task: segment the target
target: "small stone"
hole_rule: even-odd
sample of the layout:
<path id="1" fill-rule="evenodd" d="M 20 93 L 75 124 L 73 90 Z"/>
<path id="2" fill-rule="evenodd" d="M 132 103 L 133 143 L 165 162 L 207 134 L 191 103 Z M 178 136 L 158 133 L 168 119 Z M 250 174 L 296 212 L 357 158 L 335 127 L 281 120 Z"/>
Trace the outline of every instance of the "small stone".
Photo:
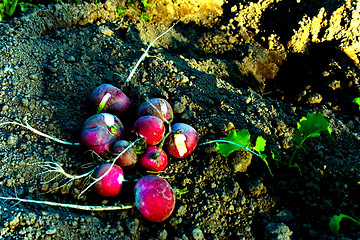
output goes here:
<path id="1" fill-rule="evenodd" d="M 37 74 L 33 74 L 29 75 L 29 78 L 36 81 L 39 79 Z"/>
<path id="2" fill-rule="evenodd" d="M 173 113 L 183 113 L 186 109 L 186 107 L 179 102 L 177 100 L 174 105 L 173 111 L 175 112 Z"/>
<path id="3" fill-rule="evenodd" d="M 56 229 L 55 228 L 51 228 L 47 230 L 46 230 L 45 234 L 50 235 L 52 235 L 56 233 Z"/>
<path id="4" fill-rule="evenodd" d="M 311 104 L 317 104 L 321 102 L 323 98 L 322 97 L 320 94 L 317 93 L 312 95 L 308 98 L 307 102 Z"/>
<path id="5" fill-rule="evenodd" d="M 111 36 L 115 33 L 106 26 L 99 26 L 99 30 L 98 28 L 99 33 L 100 33 L 107 36 Z"/>
<path id="6" fill-rule="evenodd" d="M 288 226 L 287 226 L 283 223 L 269 223 L 265 228 L 265 234 L 267 239 L 275 239 L 290 240 L 293 233 L 289 228 Z"/>
<path id="7" fill-rule="evenodd" d="M 199 228 L 195 228 L 192 232 L 193 239 L 196 240 L 202 240 L 204 239 L 204 235 L 203 233 Z"/>
<path id="8" fill-rule="evenodd" d="M 340 89 L 341 85 L 340 87 L 340 81 L 339 80 L 336 80 L 332 81 L 332 82 L 328 84 L 328 87 L 332 89 L 333 90 Z"/>
<path id="9" fill-rule="evenodd" d="M 8 110 L 10 108 L 6 105 L 5 104 L 2 108 L 3 113 L 4 112 Z"/>
<path id="10" fill-rule="evenodd" d="M 69 56 L 64 60 L 67 62 L 75 62 L 75 60 L 76 60 L 74 56 Z"/>
<path id="11" fill-rule="evenodd" d="M 164 229 L 163 230 L 158 232 L 158 234 L 157 238 L 160 240 L 166 240 L 168 235 L 167 231 Z"/>
<path id="12" fill-rule="evenodd" d="M 24 107 L 28 107 L 29 103 L 29 100 L 27 98 L 23 98 L 21 101 L 21 102 L 23 106 Z"/>
<path id="13" fill-rule="evenodd" d="M 187 76 L 183 75 L 181 75 L 180 80 L 181 83 L 184 83 L 189 82 L 189 78 Z"/>
<path id="14" fill-rule="evenodd" d="M 138 229 L 139 223 L 139 221 L 136 217 L 134 220 L 128 219 L 126 219 L 126 225 L 131 235 L 132 233 L 132 235 L 136 234 L 136 233 Z"/>
<path id="15" fill-rule="evenodd" d="M 10 146 L 14 146 L 17 145 L 18 139 L 19 138 L 15 135 L 10 135 L 7 140 L 7 144 Z"/>
<path id="16" fill-rule="evenodd" d="M 234 172 L 246 172 L 248 167 L 251 163 L 252 158 L 252 154 L 244 150 L 238 150 L 240 151 L 236 151 L 232 156 L 232 158 L 231 160 Z"/>

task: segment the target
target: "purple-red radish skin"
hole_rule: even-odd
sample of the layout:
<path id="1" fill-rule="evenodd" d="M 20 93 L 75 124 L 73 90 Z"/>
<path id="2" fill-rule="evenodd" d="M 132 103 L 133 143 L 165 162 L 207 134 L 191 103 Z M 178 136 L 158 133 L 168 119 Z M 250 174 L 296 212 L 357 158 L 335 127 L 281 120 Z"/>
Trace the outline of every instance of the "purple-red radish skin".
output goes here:
<path id="1" fill-rule="evenodd" d="M 170 216 L 173 211 L 175 207 L 175 193 L 173 189 L 168 182 L 164 179 L 158 176 L 152 175 L 142 177 L 136 184 L 134 189 L 135 195 L 135 205 L 142 215 L 147 219 L 153 222 L 161 222 L 165 220 Z"/>
<path id="2" fill-rule="evenodd" d="M 130 147 L 121 155 L 115 163 L 120 166 L 122 167 L 126 167 L 134 165 L 137 161 L 137 156 L 134 151 L 132 147 Z M 129 142 L 125 140 L 119 140 L 114 144 L 112 152 L 115 157 L 125 149 L 129 146 L 130 146 L 130 142 Z"/>
<path id="3" fill-rule="evenodd" d="M 144 138 L 147 145 L 156 145 L 161 142 L 162 138 L 164 137 L 165 131 L 165 126 L 163 121 L 157 117 L 153 116 L 143 116 L 139 118 L 138 118 L 134 125 L 134 130 L 136 134 Z"/>
<path id="4" fill-rule="evenodd" d="M 146 149 L 145 153 L 140 156 L 139 159 L 140 164 L 148 170 L 151 171 L 162 171 L 166 168 L 168 161 L 166 153 L 161 149 L 159 151 L 159 148 L 155 146 L 148 146 Z"/>
<path id="5" fill-rule="evenodd" d="M 194 128 L 187 124 L 183 123 L 177 123 L 171 126 L 171 131 L 165 142 L 166 150 L 167 148 L 168 153 L 174 157 L 179 158 L 184 158 L 191 154 L 193 152 L 197 145 L 198 141 L 198 134 L 196 130 Z"/>
<path id="6" fill-rule="evenodd" d="M 128 97 L 118 88 L 110 84 L 103 84 L 98 87 L 91 93 L 90 98 L 92 105 L 96 106 L 98 108 L 101 103 L 103 99 L 107 101 L 102 109 L 97 109 L 101 112 L 106 112 L 119 116 L 121 115 L 129 109 L 131 105 L 131 103 Z M 110 94 L 109 98 L 108 96 L 107 98 L 106 94 Z"/>
<path id="7" fill-rule="evenodd" d="M 116 116 L 108 113 L 99 113 L 101 114 L 96 114 L 86 120 L 81 131 L 81 137 L 80 135 L 81 143 L 100 155 L 104 154 L 106 152 L 110 152 L 110 148 L 116 141 L 120 140 L 124 130 L 123 124 L 121 122 Z M 115 128 L 110 128 L 112 123 Z"/>
<path id="8" fill-rule="evenodd" d="M 165 99 L 159 98 L 152 98 L 142 104 L 139 108 L 137 114 L 139 117 L 149 115 L 155 116 L 159 118 L 164 121 L 169 121 L 173 119 L 173 111 L 171 106 Z"/>
<path id="9" fill-rule="evenodd" d="M 111 166 L 111 163 L 104 163 L 97 167 L 93 175 L 94 178 L 99 178 L 107 172 L 110 167 L 111 169 L 108 174 L 95 184 L 94 187 L 97 193 L 102 196 L 105 197 L 113 197 L 119 194 L 120 190 L 121 190 L 124 177 L 123 171 L 121 167 L 115 164 L 112 167 Z"/>

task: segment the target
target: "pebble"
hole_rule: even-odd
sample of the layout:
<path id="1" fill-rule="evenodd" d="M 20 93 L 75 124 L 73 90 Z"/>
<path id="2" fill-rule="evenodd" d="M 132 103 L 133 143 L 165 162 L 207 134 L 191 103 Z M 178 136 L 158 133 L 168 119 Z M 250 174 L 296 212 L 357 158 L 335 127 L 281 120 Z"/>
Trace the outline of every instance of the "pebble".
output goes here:
<path id="1" fill-rule="evenodd" d="M 164 229 L 163 230 L 158 232 L 158 234 L 157 238 L 160 240 L 166 240 L 168 235 L 167 231 Z"/>
<path id="2" fill-rule="evenodd" d="M 7 144 L 10 146 L 14 146 L 17 145 L 18 139 L 19 138 L 15 135 L 10 135 L 7 140 Z"/>
<path id="3" fill-rule="evenodd" d="M 174 113 L 179 113 L 177 114 L 183 113 L 186 109 L 186 107 L 180 103 L 181 102 L 176 101 L 173 108 Z"/>
<path id="4" fill-rule="evenodd" d="M 76 60 L 74 56 L 69 56 L 66 58 L 66 62 L 75 62 L 75 60 Z"/>
<path id="5" fill-rule="evenodd" d="M 106 26 L 99 26 L 99 30 L 98 28 L 99 33 L 100 33 L 106 36 L 110 36 L 114 35 L 114 32 L 111 30 Z"/>
<path id="6" fill-rule="evenodd" d="M 202 231 L 198 228 L 195 228 L 192 232 L 193 239 L 196 240 L 200 240 L 204 239 L 204 235 Z"/>
<path id="7" fill-rule="evenodd" d="M 56 228 L 49 228 L 51 229 L 47 229 L 45 233 L 45 234 L 50 235 L 52 235 L 56 233 Z"/>
<path id="8" fill-rule="evenodd" d="M 290 240 L 293 233 L 288 226 L 287 226 L 283 223 L 269 223 L 265 228 L 265 233 L 266 239 L 275 239 Z"/>
<path id="9" fill-rule="evenodd" d="M 5 104 L 2 108 L 3 113 L 4 112 L 8 110 L 10 108 L 6 105 Z"/>
<path id="10" fill-rule="evenodd" d="M 126 226 L 128 229 L 130 233 L 130 234 L 134 235 L 137 232 L 139 224 L 139 221 L 136 217 L 134 220 L 128 219 L 126 219 Z"/>

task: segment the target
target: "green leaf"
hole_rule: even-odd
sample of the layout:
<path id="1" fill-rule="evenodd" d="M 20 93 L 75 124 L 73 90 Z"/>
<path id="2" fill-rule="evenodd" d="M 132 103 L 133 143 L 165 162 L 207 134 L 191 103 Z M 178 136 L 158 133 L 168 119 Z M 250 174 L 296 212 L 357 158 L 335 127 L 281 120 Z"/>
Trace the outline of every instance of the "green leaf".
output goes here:
<path id="1" fill-rule="evenodd" d="M 273 160 L 274 160 L 276 167 L 279 168 L 279 164 L 283 161 L 282 160 L 280 152 L 273 149 L 269 150 L 271 151 L 271 155 Z"/>
<path id="2" fill-rule="evenodd" d="M 250 134 L 248 130 L 244 129 L 239 132 L 233 130 L 227 134 L 227 135 L 224 139 L 224 140 L 229 141 L 229 143 L 216 143 L 216 149 L 225 157 L 226 157 L 231 153 L 241 148 L 241 146 L 245 147 L 249 146 L 250 142 Z M 231 144 L 231 142 L 234 143 L 236 144 Z M 237 145 L 242 145 L 240 146 Z"/>
<path id="3" fill-rule="evenodd" d="M 265 150 L 266 145 L 266 141 L 262 136 L 258 136 L 260 137 L 257 137 L 255 146 L 251 148 L 254 150 L 258 152 L 259 154 Z"/>
<path id="4" fill-rule="evenodd" d="M 303 133 L 303 141 L 308 138 L 311 137 L 317 137 L 319 136 L 321 132 L 327 132 L 331 137 L 331 130 L 329 126 L 329 122 L 325 119 L 323 114 L 321 113 L 311 113 L 313 114 L 308 113 L 306 117 L 302 117 L 298 123 L 297 122 L 298 130 Z"/>
<path id="5" fill-rule="evenodd" d="M 145 10 L 149 7 L 153 5 L 152 3 L 148 3 L 147 0 L 141 0 L 141 2 L 143 5 L 145 9 Z"/>
<path id="6" fill-rule="evenodd" d="M 360 97 L 356 98 L 352 101 L 355 103 L 359 106 L 359 111 L 360 109 Z"/>
<path id="7" fill-rule="evenodd" d="M 10 16 L 12 16 L 13 15 L 15 11 L 18 4 L 18 0 L 13 0 L 11 3 L 11 8 L 10 6 L 9 12 L 6 13 Z"/>
<path id="8" fill-rule="evenodd" d="M 188 187 L 186 187 L 182 189 L 176 188 L 175 186 L 174 190 L 175 189 L 176 198 L 178 199 L 182 199 L 181 198 L 182 195 L 187 193 L 189 192 L 187 188 Z"/>
<path id="9" fill-rule="evenodd" d="M 302 133 L 300 131 L 296 131 L 298 132 L 295 132 L 293 136 L 293 140 L 295 141 L 296 145 L 301 145 L 303 138 Z"/>
<path id="10" fill-rule="evenodd" d="M 21 9 L 22 12 L 25 12 L 29 10 L 30 9 L 37 8 L 37 6 L 33 4 L 25 2 L 20 2 L 19 5 Z"/>
<path id="11" fill-rule="evenodd" d="M 338 214 L 340 215 L 333 215 L 332 219 L 331 217 L 329 223 L 329 227 L 332 233 L 336 235 L 339 235 L 340 223 L 343 218 L 347 218 L 351 220 L 359 225 L 360 225 L 360 221 L 358 221 L 351 217 L 347 215 L 343 214 Z"/>

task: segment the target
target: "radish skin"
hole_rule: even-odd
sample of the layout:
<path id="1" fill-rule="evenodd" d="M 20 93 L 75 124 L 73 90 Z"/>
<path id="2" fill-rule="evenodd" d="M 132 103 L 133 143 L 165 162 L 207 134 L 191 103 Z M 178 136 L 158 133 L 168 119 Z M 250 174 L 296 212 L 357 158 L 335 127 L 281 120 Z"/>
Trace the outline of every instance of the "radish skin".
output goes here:
<path id="1" fill-rule="evenodd" d="M 134 126 L 134 130 L 137 135 L 144 138 L 147 145 L 156 145 L 161 142 L 164 136 L 165 132 L 165 126 L 163 121 L 157 117 L 153 116 L 144 116 L 140 118 L 135 122 Z"/>
<path id="2" fill-rule="evenodd" d="M 93 116 L 86 120 L 82 129 L 80 139 L 81 139 L 81 143 L 98 154 L 101 155 L 106 152 L 110 152 L 110 148 L 116 141 L 120 140 L 124 132 L 124 127 L 120 120 L 114 115 L 107 113 L 100 113 Z"/>
<path id="3" fill-rule="evenodd" d="M 152 175 L 142 177 L 136 184 L 134 189 L 135 195 L 135 206 L 146 219 L 153 222 L 161 222 L 165 220 L 170 216 L 173 211 L 175 207 L 175 193 L 173 189 L 168 182 L 164 179 L 158 176 Z"/>
<path id="4" fill-rule="evenodd" d="M 127 148 L 131 145 L 130 144 L 128 141 L 124 140 L 119 140 L 114 144 L 112 152 L 115 156 L 121 153 L 124 149 L 129 148 L 121 155 L 115 163 L 120 166 L 122 167 L 126 167 L 134 165 L 137 161 L 138 159 L 136 154 L 135 153 L 133 147 Z"/>
<path id="5" fill-rule="evenodd" d="M 159 98 L 151 98 L 153 99 L 149 99 L 140 106 L 137 112 L 138 117 L 149 115 L 155 116 L 159 118 L 165 122 L 171 121 L 173 118 L 173 111 L 171 106 L 165 99 Z"/>
<path id="6" fill-rule="evenodd" d="M 103 84 L 94 89 L 90 96 L 91 103 L 97 108 L 97 113 L 106 112 L 119 116 L 123 114 L 130 108 L 131 104 L 130 99 L 118 88 L 110 84 Z"/>
<path id="7" fill-rule="evenodd" d="M 168 163 L 168 159 L 166 153 L 161 149 L 155 146 L 148 146 L 146 149 L 145 153 L 141 155 L 139 160 L 140 164 L 148 170 L 151 171 L 163 171 L 166 167 Z"/>
<path id="8" fill-rule="evenodd" d="M 117 165 L 109 163 L 105 163 L 97 167 L 93 175 L 95 179 L 103 178 L 99 180 L 95 183 L 94 187 L 97 193 L 102 196 L 105 197 L 113 197 L 119 194 L 124 180 L 124 176 L 123 171 L 121 167 Z M 110 168 L 111 168 L 109 172 L 107 174 L 106 173 L 109 169 Z M 101 177 L 105 174 L 106 174 L 104 177 Z"/>
<path id="9" fill-rule="evenodd" d="M 187 124 L 183 123 L 177 123 L 172 126 L 171 127 L 171 131 L 165 142 L 166 148 L 169 154 L 177 158 L 184 158 L 191 154 L 193 152 L 197 145 L 198 141 L 198 134 L 196 130 L 194 128 Z"/>

